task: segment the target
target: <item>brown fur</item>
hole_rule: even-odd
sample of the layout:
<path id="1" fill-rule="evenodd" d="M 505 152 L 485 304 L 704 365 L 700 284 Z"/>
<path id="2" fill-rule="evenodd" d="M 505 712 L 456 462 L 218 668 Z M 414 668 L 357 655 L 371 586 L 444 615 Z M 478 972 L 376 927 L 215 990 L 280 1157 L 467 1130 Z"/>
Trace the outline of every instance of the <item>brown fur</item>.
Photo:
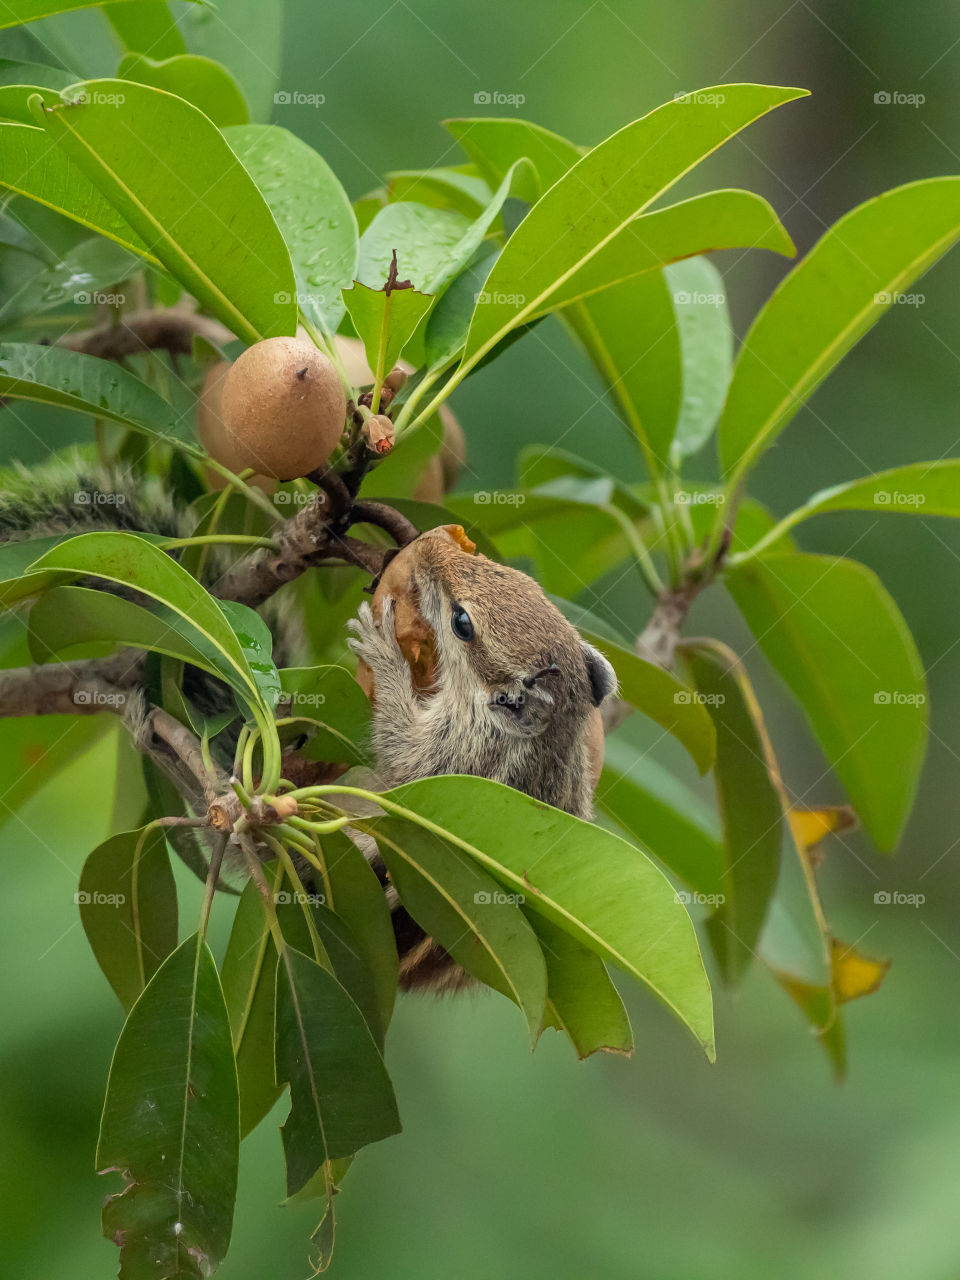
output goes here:
<path id="1" fill-rule="evenodd" d="M 433 689 L 418 692 L 394 630 L 394 600 L 383 597 L 379 624 L 366 603 L 352 626 L 359 634 L 350 645 L 371 668 L 375 682 L 374 745 L 381 780 L 387 787 L 427 776 L 456 773 L 482 776 L 497 780 L 580 817 L 592 816 L 591 766 L 591 712 L 616 688 L 613 670 L 600 654 L 584 642 L 535 581 L 519 571 L 469 553 L 439 530 L 418 539 L 411 583 L 420 613 L 435 635 L 436 665 Z M 433 945 L 411 948 L 401 971 L 402 986 L 449 984 L 455 967 L 446 953 Z M 467 610 L 475 633 L 468 642 L 456 637 L 451 624 L 455 606 Z"/>

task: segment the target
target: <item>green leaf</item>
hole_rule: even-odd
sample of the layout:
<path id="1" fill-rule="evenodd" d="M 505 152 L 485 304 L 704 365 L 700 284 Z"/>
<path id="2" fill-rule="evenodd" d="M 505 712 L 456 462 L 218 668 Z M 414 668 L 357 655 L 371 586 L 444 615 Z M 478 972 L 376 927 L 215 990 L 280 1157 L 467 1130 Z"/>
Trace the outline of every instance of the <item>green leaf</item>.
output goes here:
<path id="1" fill-rule="evenodd" d="M 470 220 L 453 210 L 438 210 L 422 204 L 404 202 L 391 204 L 380 210 L 361 237 L 357 281 L 373 289 L 381 289 L 389 274 L 393 253 L 396 252 L 398 276 L 402 280 L 409 280 L 414 289 L 422 293 L 431 293 L 430 284 L 437 278 L 443 279 L 443 264 L 454 253 L 471 226 Z"/>
<path id="2" fill-rule="evenodd" d="M 0 58 L 0 85 L 35 85 L 59 90 L 74 82 L 76 76 L 60 67 L 38 63 Z"/>
<path id="3" fill-rule="evenodd" d="M 691 689 L 661 667 L 649 662 L 609 639 L 607 635 L 590 629 L 592 620 L 586 612 L 564 601 L 556 601 L 587 642 L 596 647 L 613 664 L 619 683 L 619 696 L 678 739 L 689 752 L 701 773 L 707 772 L 715 760 L 716 734 L 710 714 Z"/>
<path id="4" fill-rule="evenodd" d="M 732 189 L 713 192 L 634 218 L 600 250 L 540 299 L 524 322 L 544 315 L 623 280 L 688 257 L 723 248 L 760 248 L 792 257 L 796 249 L 771 206 L 754 193 Z M 496 287 L 504 289 L 504 281 L 496 281 Z M 497 278 L 491 275 L 491 286 Z"/>
<path id="5" fill-rule="evenodd" d="M 714 1053 L 712 1001 L 693 926 L 668 879 L 642 851 L 613 834 L 493 781 L 474 777 L 432 777 L 396 787 L 380 796 L 380 803 L 388 812 L 425 826 L 449 844 L 472 857 L 510 892 L 524 895 L 526 907 L 539 912 L 604 959 L 618 965 L 646 985 L 690 1028 L 711 1059 Z"/>
<path id="6" fill-rule="evenodd" d="M 618 993 L 599 957 L 546 918 L 531 911 L 526 913 L 542 947 L 548 975 L 547 1024 L 555 1026 L 568 1036 L 581 1060 L 600 1050 L 630 1054 L 633 1048 L 633 1036 L 628 1016 Z"/>
<path id="7" fill-rule="evenodd" d="M 452 209 L 469 218 L 477 218 L 491 198 L 491 189 L 487 183 L 470 170 L 470 165 L 462 169 L 439 167 L 429 170 L 397 170 L 386 173 L 388 202 L 412 201 L 442 209 Z"/>
<path id="8" fill-rule="evenodd" d="M 14 0 L 4 6 L 4 11 L 0 16 L 0 28 L 5 28 L 22 25 L 43 18 L 78 9 L 97 7 L 109 4 L 112 0 Z"/>
<path id="9" fill-rule="evenodd" d="M 420 322 L 434 301 L 433 297 L 411 288 L 372 288 L 358 282 L 351 289 L 343 291 L 342 295 L 346 308 L 363 343 L 368 362 L 376 375 L 382 377 L 392 369 L 404 347 L 413 336 Z"/>
<path id="10" fill-rule="evenodd" d="M 867 510 L 874 513 L 919 514 L 926 516 L 960 517 L 960 459 L 941 459 L 935 461 L 910 464 L 885 470 L 863 478 L 843 483 L 818 491 L 804 504 L 766 532 L 747 554 L 753 556 L 762 548 L 778 544 L 794 526 L 814 516 L 835 511 Z"/>
<path id="11" fill-rule="evenodd" d="M 397 991 L 398 959 L 390 911 L 385 894 L 376 874 L 361 851 L 342 831 L 322 838 L 321 844 L 326 865 L 331 907 L 350 929 L 359 954 L 372 975 L 380 1026 L 384 1035 L 391 1019 Z"/>
<path id="12" fill-rule="evenodd" d="M 82 924 L 98 963 L 126 1010 L 131 1008 L 159 966 L 177 946 L 177 895 L 162 828 L 146 828 L 119 834 L 102 843 L 88 856 L 80 875 L 78 899 Z"/>
<path id="13" fill-rule="evenodd" d="M 803 91 L 750 85 L 728 85 L 712 94 L 724 98 L 719 104 L 708 103 L 709 90 L 693 99 L 668 103 L 599 144 L 567 172 L 536 205 L 511 238 L 489 279 L 488 291 L 523 299 L 477 308 L 465 349 L 464 364 L 475 363 L 513 328 L 547 309 L 557 292 L 594 259 L 690 169 L 752 121 L 780 104 L 801 96 Z M 650 225 L 666 216 L 676 217 L 676 211 L 664 211 L 650 219 Z M 703 243 L 686 253 L 709 247 Z M 646 240 L 648 227 L 640 232 Z"/>
<path id="14" fill-rule="evenodd" d="M 447 363 L 462 349 L 476 302 L 499 252 L 495 245 L 484 243 L 477 251 L 470 263 L 452 281 L 437 302 L 427 321 L 424 337 L 425 363 L 430 367 L 440 366 Z"/>
<path id="15" fill-rule="evenodd" d="M 695 257 L 666 266 L 664 275 L 673 300 L 682 359 L 682 403 L 672 442 L 672 456 L 676 464 L 697 451 L 710 436 L 720 415 L 732 371 L 733 355 L 733 334 L 723 279 L 716 267 L 706 258 Z"/>
<path id="16" fill-rule="evenodd" d="M 221 970 L 224 996 L 232 1032 L 239 1086 L 240 1130 L 242 1138 L 251 1132 L 270 1111 L 283 1092 L 275 1077 L 274 1028 L 277 966 L 278 958 L 271 936 L 260 891 L 253 881 L 248 881 L 239 900 Z M 275 890 L 283 872 L 274 867 L 264 869 Z"/>
<path id="17" fill-rule="evenodd" d="M 538 182 L 530 182 L 528 191 L 518 190 L 517 194 L 532 202 L 556 182 L 583 156 L 585 149 L 538 125 L 521 119 L 481 117 L 477 118 L 454 118 L 443 121 L 445 126 L 493 187 L 497 186 L 510 168 L 519 158 L 526 157 L 531 161 L 539 178 Z"/>
<path id="18" fill-rule="evenodd" d="M 217 601 L 188 573 L 165 553 L 144 539 L 129 533 L 95 532 L 78 536 L 55 546 L 32 565 L 34 571 L 53 570 L 97 576 L 144 593 L 182 618 L 203 641 L 219 653 L 234 672 L 234 682 L 244 688 L 249 701 L 260 702 L 257 684 L 244 650 Z"/>
<path id="19" fill-rule="evenodd" d="M 325 332 L 334 333 L 344 316 L 342 290 L 351 284 L 358 266 L 358 229 L 352 206 L 336 176 L 318 152 L 293 134 L 277 126 L 249 125 L 225 130 L 225 136 L 262 193 L 277 222 L 290 253 L 297 285 L 299 307 L 308 320 Z"/>
<path id="20" fill-rule="evenodd" d="M 960 177 L 928 179 L 896 188 L 855 208 L 831 227 L 797 267 L 785 278 L 754 320 L 738 355 L 719 428 L 719 449 L 724 474 L 741 475 L 772 442 L 841 358 L 889 308 L 896 298 L 954 243 L 960 232 Z"/>
<path id="21" fill-rule="evenodd" d="M 247 107 L 239 88 L 227 69 L 220 64 L 204 57 L 185 53 L 159 60 L 133 51 L 122 59 L 117 70 L 118 79 L 132 81 L 164 90 L 185 100 L 200 110 L 219 128 L 246 124 L 249 118 Z"/>
<path id="22" fill-rule="evenodd" d="M 276 93 L 277 78 L 282 59 L 285 17 L 283 0 L 230 0 L 229 21 L 210 4 L 189 4 L 180 21 L 190 51 L 209 57 L 229 68 L 241 86 L 253 120 L 266 121 L 276 107 L 290 105 L 291 93 Z"/>
<path id="23" fill-rule="evenodd" d="M 27 318 L 64 305 L 88 305 L 107 302 L 109 293 L 118 305 L 125 300 L 122 292 L 115 289 L 143 267 L 143 261 L 109 240 L 97 238 L 81 242 L 63 258 L 43 268 L 0 307 L 0 325 L 9 326 L 22 318 Z M 112 377 L 101 381 L 107 387 L 113 381 Z M 172 419 L 173 411 L 167 406 L 166 412 Z M 46 347 L 32 350 L 52 350 Z"/>
<path id="24" fill-rule="evenodd" d="M 280 676 L 272 657 L 273 636 L 265 620 L 250 607 L 233 601 L 218 601 L 219 608 L 225 616 L 243 652 L 247 666 L 253 677 L 260 695 L 261 704 L 273 712 L 282 693 Z"/>
<path id="25" fill-rule="evenodd" d="M 616 737 L 611 737 L 605 743 L 605 763 L 595 794 L 595 806 L 613 820 L 633 841 L 642 845 L 698 894 L 708 896 L 720 893 L 724 858 L 714 815 L 705 809 L 699 799 L 670 772 Z"/>
<path id="26" fill-rule="evenodd" d="M 353 764 L 368 763 L 371 728 L 371 713 L 370 704 L 351 673 L 345 668 L 334 665 L 322 665 L 313 667 L 283 668 L 279 673 L 282 691 L 290 705 L 282 711 L 283 716 L 301 717 L 316 727 L 316 733 L 304 747 L 298 748 L 298 753 L 310 759 Z M 300 735 L 307 730 L 308 724 L 297 724 L 291 727 Z"/>
<path id="27" fill-rule="evenodd" d="M 166 0 L 130 0 L 121 4 L 108 4 L 103 12 L 126 48 L 133 51 L 147 50 L 158 58 L 169 59 L 186 53 L 186 45 L 174 20 Z M 127 78 L 126 73 L 118 71 L 121 78 Z"/>
<path id="28" fill-rule="evenodd" d="M 388 816 L 368 825 L 403 904 L 420 926 L 471 974 L 516 1002 L 525 1016 L 532 1043 L 536 1042 L 542 1028 L 547 991 L 547 977 L 544 959 L 535 935 L 518 907 L 477 864 L 430 831 Z"/>
<path id="29" fill-rule="evenodd" d="M 289 256 L 276 222 L 254 182 L 217 129 L 197 108 L 173 95 L 125 80 L 88 80 L 63 92 L 64 105 L 42 112 L 45 129 L 63 151 L 110 200 L 180 284 L 240 338 L 248 342 L 296 332 L 295 282 Z"/>
<path id="30" fill-rule="evenodd" d="M 28 101 L 34 94 L 38 94 L 46 101 L 55 102 L 59 96 L 52 88 L 44 84 L 28 83 L 30 84 L 8 84 L 0 86 L 0 118 L 33 127 L 36 123 Z"/>
<path id="31" fill-rule="evenodd" d="M 120 1170 L 128 1184 L 122 1192 L 107 1201 L 103 1214 L 103 1233 L 121 1247 L 121 1275 L 133 1277 L 163 1276 L 208 1277 L 225 1254 L 230 1240 L 239 1158 L 239 1113 L 236 1072 L 228 1017 L 213 957 L 199 933 L 187 939 L 161 966 L 128 1016 L 113 1056 L 97 1152 L 97 1168 L 102 1172 Z"/>
<path id="32" fill-rule="evenodd" d="M 45 130 L 20 124 L 0 125 L 0 186 L 29 198 L 118 243 L 153 264 L 160 265 L 159 260 L 134 230 L 81 169 L 51 144 Z"/>
<path id="33" fill-rule="evenodd" d="M 277 1080 L 291 1084 L 291 1109 L 282 1129 L 287 1171 L 287 1193 L 292 1196 L 305 1185 L 325 1161 L 351 1155 L 365 1145 L 381 1140 L 401 1131 L 394 1094 L 384 1063 L 360 1010 L 333 975 L 299 951 L 286 947 L 278 970 L 276 1008 L 276 1058 Z"/>
<path id="34" fill-rule="evenodd" d="M 707 931 L 725 980 L 733 985 L 743 977 L 755 951 L 777 883 L 782 835 L 782 816 L 779 796 L 770 778 L 758 708 L 749 686 L 727 652 L 718 653 L 713 647 L 689 645 L 683 651 L 697 685 L 699 696 L 710 706 L 717 729 L 717 755 L 715 769 L 718 809 L 722 817 L 724 865 L 720 881 L 719 903 L 707 923 Z"/>
<path id="35" fill-rule="evenodd" d="M 799 701 L 820 744 L 879 848 L 887 852 L 896 844 L 909 814 L 923 761 L 927 733 L 926 690 L 922 664 L 912 638 L 896 605 L 873 572 L 852 560 L 787 552 L 753 559 L 728 570 L 726 584 L 767 658 Z"/>
<path id="36" fill-rule="evenodd" d="M 22 343 L 2 343 L 0 347 L 0 395 L 14 399 L 32 400 L 85 413 L 115 421 L 195 456 L 202 457 L 204 453 L 196 446 L 180 437 L 190 427 L 178 419 L 175 410 L 154 391 L 128 371 L 104 360 L 61 348 Z"/>
<path id="37" fill-rule="evenodd" d="M 625 280 L 572 305 L 563 315 L 591 358 L 605 390 L 639 441 L 653 454 L 656 470 L 664 468 L 681 405 L 682 389 L 681 351 L 671 292 L 663 271 L 656 270 Z"/>
<path id="38" fill-rule="evenodd" d="M 78 646 L 107 641 L 116 647 L 132 646 L 159 653 L 199 667 L 220 678 L 243 696 L 250 697 L 249 687 L 233 666 L 188 623 L 173 610 L 149 610 L 134 602 L 101 590 L 72 586 L 53 586 L 47 589 L 49 575 L 30 574 L 23 581 L 24 592 L 35 579 L 44 593 L 32 608 L 29 620 L 29 642 L 34 660 L 41 664 Z"/>

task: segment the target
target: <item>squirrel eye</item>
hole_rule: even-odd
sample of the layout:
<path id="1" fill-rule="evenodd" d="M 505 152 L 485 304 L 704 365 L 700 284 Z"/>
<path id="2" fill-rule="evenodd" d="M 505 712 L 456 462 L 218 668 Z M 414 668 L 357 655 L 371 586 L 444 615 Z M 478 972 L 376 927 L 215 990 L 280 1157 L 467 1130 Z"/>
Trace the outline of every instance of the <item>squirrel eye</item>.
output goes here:
<path id="1" fill-rule="evenodd" d="M 459 639 L 465 642 L 471 641 L 474 637 L 474 627 L 469 615 L 462 607 L 456 605 L 453 607 L 451 624 L 454 635 Z"/>

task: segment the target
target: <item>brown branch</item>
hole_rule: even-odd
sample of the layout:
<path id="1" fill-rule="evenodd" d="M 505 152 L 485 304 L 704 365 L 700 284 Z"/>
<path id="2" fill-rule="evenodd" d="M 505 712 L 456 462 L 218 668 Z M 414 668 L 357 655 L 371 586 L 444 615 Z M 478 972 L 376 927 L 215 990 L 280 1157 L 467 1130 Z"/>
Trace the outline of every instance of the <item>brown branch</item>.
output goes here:
<path id="1" fill-rule="evenodd" d="M 131 689 L 136 684 L 141 661 L 128 650 L 107 660 L 87 660 L 65 664 L 0 670 L 0 715 L 7 717 L 30 716 L 44 714 L 85 715 L 103 711 L 121 715 L 125 712 Z"/>
<path id="2" fill-rule="evenodd" d="M 70 332 L 57 339 L 56 345 L 75 351 L 105 359 L 119 361 L 126 357 L 152 350 L 164 350 L 177 355 L 191 355 L 194 337 L 202 337 L 218 347 L 233 341 L 233 334 L 217 321 L 199 314 L 174 308 L 141 311 L 123 315 L 118 323 L 110 323 L 90 329 Z"/>
<path id="3" fill-rule="evenodd" d="M 351 523 L 366 523 L 384 529 L 394 540 L 398 547 L 406 546 L 416 538 L 419 532 L 409 519 L 395 509 L 383 503 L 368 501 L 359 501 L 354 504 L 351 514 Z"/>

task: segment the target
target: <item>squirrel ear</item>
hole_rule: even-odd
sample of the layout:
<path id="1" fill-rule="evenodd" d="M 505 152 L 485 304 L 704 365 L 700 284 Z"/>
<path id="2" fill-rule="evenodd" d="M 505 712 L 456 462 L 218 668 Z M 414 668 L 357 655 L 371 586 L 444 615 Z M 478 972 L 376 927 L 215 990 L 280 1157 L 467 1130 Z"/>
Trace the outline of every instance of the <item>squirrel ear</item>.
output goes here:
<path id="1" fill-rule="evenodd" d="M 584 643 L 583 647 L 588 677 L 590 685 L 593 705 L 599 707 L 606 697 L 614 693 L 617 687 L 617 678 L 613 667 L 603 655 L 591 645 Z"/>

